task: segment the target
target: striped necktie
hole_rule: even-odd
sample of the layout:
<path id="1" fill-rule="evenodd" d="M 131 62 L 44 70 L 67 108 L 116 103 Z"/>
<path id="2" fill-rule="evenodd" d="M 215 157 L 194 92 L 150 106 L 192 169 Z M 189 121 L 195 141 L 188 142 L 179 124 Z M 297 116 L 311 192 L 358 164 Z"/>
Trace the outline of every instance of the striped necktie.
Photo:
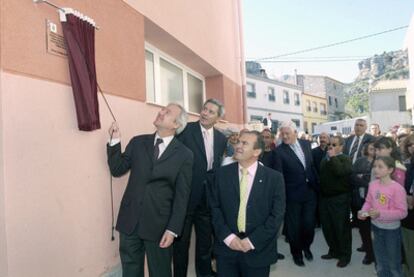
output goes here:
<path id="1" fill-rule="evenodd" d="M 351 149 L 350 153 L 349 157 L 350 156 L 352 162 L 354 162 L 354 157 L 357 152 L 359 144 L 360 137 L 356 135 L 354 143 Z"/>
<path id="2" fill-rule="evenodd" d="M 246 208 L 247 204 L 248 178 L 248 172 L 246 168 L 242 168 L 241 170 L 242 172 L 242 176 L 240 180 L 240 201 L 238 215 L 237 224 L 239 232 L 245 232 L 246 224 Z"/>
<path id="3" fill-rule="evenodd" d="M 296 142 L 294 145 L 295 152 L 297 156 L 301 162 L 304 168 L 306 169 L 306 162 L 304 154 L 302 149 L 299 143 L 300 142 Z"/>
<path id="4" fill-rule="evenodd" d="M 154 161 L 158 160 L 160 151 L 159 149 L 159 145 L 164 142 L 163 141 L 161 138 L 157 138 L 155 145 L 154 144 L 153 160 Z"/>

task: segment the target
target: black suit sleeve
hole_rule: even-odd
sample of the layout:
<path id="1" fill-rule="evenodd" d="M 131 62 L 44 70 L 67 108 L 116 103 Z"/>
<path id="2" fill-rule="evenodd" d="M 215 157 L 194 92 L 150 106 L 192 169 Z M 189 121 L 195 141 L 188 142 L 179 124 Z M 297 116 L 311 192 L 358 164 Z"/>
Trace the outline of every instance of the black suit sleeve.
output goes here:
<path id="1" fill-rule="evenodd" d="M 127 146 L 124 153 L 121 153 L 121 143 L 119 143 L 113 146 L 109 146 L 109 144 L 107 144 L 107 149 L 108 163 L 110 170 L 111 174 L 115 177 L 119 177 L 123 175 L 128 172 L 131 167 L 132 160 L 132 156 L 134 140 L 131 140 L 129 144 Z"/>
<path id="2" fill-rule="evenodd" d="M 256 251 L 260 252 L 263 248 L 267 246 L 269 242 L 273 240 L 275 236 L 275 234 L 280 228 L 284 218 L 285 210 L 285 187 L 284 180 L 281 174 L 277 174 L 270 180 L 276 184 L 272 195 L 272 210 L 264 224 L 257 227 L 255 229 L 249 236 L 249 240 L 251 241 L 254 246 Z"/>
<path id="3" fill-rule="evenodd" d="M 167 227 L 167 229 L 173 232 L 178 235 L 181 234 L 187 210 L 188 201 L 190 196 L 191 188 L 192 171 L 193 161 L 193 157 L 192 153 L 188 150 L 188 156 L 181 167 L 176 180 L 175 185 L 175 191 L 173 203 L 172 212 Z"/>
<path id="4" fill-rule="evenodd" d="M 282 163 L 281 150 L 275 149 L 277 150 L 273 150 L 274 152 L 274 164 L 273 169 L 283 174 L 283 168 Z M 281 147 L 283 146 L 278 146 Z"/>
<path id="5" fill-rule="evenodd" d="M 211 189 L 210 197 L 209 202 L 211 210 L 212 219 L 212 223 L 214 230 L 216 236 L 218 240 L 222 241 L 229 236 L 232 232 L 225 220 L 223 214 L 221 210 L 221 202 L 219 194 L 219 182 L 221 179 L 220 175 L 222 171 L 218 170 L 216 174 L 214 182 Z"/>

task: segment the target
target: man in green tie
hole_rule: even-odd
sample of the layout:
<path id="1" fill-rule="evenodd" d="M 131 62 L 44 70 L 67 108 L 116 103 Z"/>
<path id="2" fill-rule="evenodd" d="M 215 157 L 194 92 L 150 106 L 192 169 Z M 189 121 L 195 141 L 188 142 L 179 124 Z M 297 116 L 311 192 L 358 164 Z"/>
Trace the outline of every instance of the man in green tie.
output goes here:
<path id="1" fill-rule="evenodd" d="M 284 218 L 285 206 L 285 188 L 283 178 L 279 172 L 261 165 L 258 160 L 264 149 L 264 142 L 260 133 L 256 131 L 247 131 L 242 134 L 236 147 L 234 157 L 238 162 L 223 167 L 218 170 L 210 195 L 210 205 L 212 212 L 212 222 L 216 237 L 214 247 L 217 263 L 217 270 L 218 276 L 233 277 L 243 276 L 244 277 L 269 277 L 270 265 L 277 261 L 277 233 Z"/>

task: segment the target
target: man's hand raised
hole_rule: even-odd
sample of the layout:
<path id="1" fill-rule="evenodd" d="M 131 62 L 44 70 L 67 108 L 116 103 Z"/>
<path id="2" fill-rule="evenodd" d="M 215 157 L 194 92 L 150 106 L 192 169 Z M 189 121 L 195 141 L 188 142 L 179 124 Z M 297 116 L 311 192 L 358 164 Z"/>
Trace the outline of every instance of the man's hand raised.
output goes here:
<path id="1" fill-rule="evenodd" d="M 120 139 L 121 136 L 118 124 L 115 120 L 115 123 L 114 121 L 108 131 L 109 135 L 110 135 L 110 139 Z"/>

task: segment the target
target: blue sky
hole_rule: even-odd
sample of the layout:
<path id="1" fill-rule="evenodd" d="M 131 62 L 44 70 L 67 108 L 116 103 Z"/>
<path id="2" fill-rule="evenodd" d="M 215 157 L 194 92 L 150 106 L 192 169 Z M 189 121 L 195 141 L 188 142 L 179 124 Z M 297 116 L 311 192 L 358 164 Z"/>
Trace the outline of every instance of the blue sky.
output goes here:
<path id="1" fill-rule="evenodd" d="M 414 12 L 414 0 L 333 0 L 329 1 L 319 0 L 292 0 L 288 1 L 274 0 L 243 0 L 244 38 L 246 59 L 274 56 L 300 50 L 351 39 L 362 36 L 380 32 L 409 24 Z M 383 52 L 401 49 L 403 45 L 407 28 L 378 36 L 325 49 L 291 56 L 282 59 L 290 60 L 299 57 L 315 57 L 372 56 Z M 279 76 L 283 74 L 293 74 L 294 69 L 297 69 L 299 74 L 326 75 L 343 82 L 351 82 L 358 74 L 358 61 L 349 61 L 345 62 L 333 62 L 267 63 L 261 63 L 270 75 Z"/>

